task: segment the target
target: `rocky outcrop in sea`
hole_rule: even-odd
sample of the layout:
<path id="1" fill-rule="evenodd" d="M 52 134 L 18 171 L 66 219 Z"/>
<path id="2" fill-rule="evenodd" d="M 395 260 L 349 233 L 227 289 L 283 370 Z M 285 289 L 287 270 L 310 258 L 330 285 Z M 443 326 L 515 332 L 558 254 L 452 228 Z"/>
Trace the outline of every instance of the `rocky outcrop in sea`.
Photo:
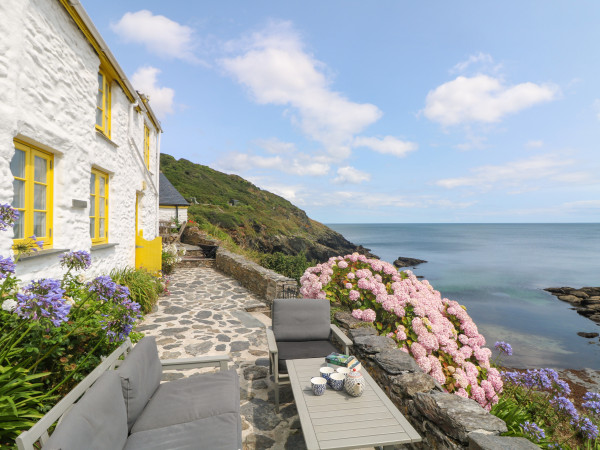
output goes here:
<path id="1" fill-rule="evenodd" d="M 414 267 L 422 263 L 426 263 L 428 261 L 414 258 L 400 257 L 398 257 L 393 263 L 394 266 L 398 268 L 407 267 Z"/>
<path id="2" fill-rule="evenodd" d="M 600 287 L 583 287 L 578 289 L 569 287 L 550 287 L 543 290 L 547 291 L 556 296 L 561 300 L 570 303 L 579 314 L 589 318 L 600 325 Z"/>

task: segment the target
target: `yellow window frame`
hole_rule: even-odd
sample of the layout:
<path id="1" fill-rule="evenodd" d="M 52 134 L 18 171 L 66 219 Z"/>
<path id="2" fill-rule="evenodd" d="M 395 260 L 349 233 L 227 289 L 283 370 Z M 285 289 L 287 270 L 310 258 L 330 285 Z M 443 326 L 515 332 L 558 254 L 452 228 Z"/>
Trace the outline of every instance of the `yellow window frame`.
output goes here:
<path id="1" fill-rule="evenodd" d="M 98 87 L 96 103 L 96 129 L 98 130 L 110 138 L 111 136 L 111 81 L 105 70 L 100 69 L 98 73 Z"/>
<path id="2" fill-rule="evenodd" d="M 109 174 L 93 168 L 91 171 L 90 184 L 90 234 L 92 245 L 102 244 L 108 242 L 109 206 Z M 104 184 L 104 196 L 101 191 L 102 181 Z M 104 212 L 102 215 L 101 206 L 104 203 Z M 102 233 L 101 221 L 103 220 L 104 228 Z"/>
<path id="3" fill-rule="evenodd" d="M 146 166 L 149 171 L 150 168 L 150 131 L 149 127 L 145 124 L 144 125 L 144 158 Z"/>
<path id="4" fill-rule="evenodd" d="M 22 237 L 12 239 L 13 243 L 17 245 L 26 242 L 30 236 L 35 235 L 38 241 L 42 241 L 44 248 L 51 247 L 53 242 L 53 170 L 54 156 L 50 153 L 45 152 L 25 143 L 14 140 L 15 152 L 20 151 L 24 152 L 24 170 L 23 177 L 12 175 L 15 183 L 19 181 L 24 183 L 24 199 L 22 207 L 15 206 L 23 220 L 23 233 Z M 37 180 L 35 175 L 35 163 L 36 157 L 46 162 L 45 175 L 45 181 Z M 36 188 L 45 189 L 45 196 L 44 200 L 45 208 L 35 204 L 35 199 Z M 43 235 L 34 231 L 41 231 L 35 227 L 34 219 L 37 214 L 45 214 L 45 226 L 42 227 Z"/>

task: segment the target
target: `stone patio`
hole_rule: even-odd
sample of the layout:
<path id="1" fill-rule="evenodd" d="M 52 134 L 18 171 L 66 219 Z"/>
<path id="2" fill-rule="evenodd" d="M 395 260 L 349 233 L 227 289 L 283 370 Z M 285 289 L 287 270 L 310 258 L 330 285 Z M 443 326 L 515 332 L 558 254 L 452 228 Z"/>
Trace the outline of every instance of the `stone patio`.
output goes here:
<path id="1" fill-rule="evenodd" d="M 240 395 L 244 449 L 306 449 L 290 387 L 282 386 L 280 414 L 276 414 L 273 402 L 272 382 L 268 374 L 269 363 L 265 329 L 265 324 L 270 324 L 270 318 L 259 312 L 246 312 L 258 308 L 266 308 L 266 303 L 241 286 L 239 282 L 224 275 L 212 268 L 199 267 L 195 268 L 179 268 L 172 276 L 168 287 L 170 295 L 160 297 L 156 311 L 145 317 L 144 322 L 135 329 L 156 338 L 161 359 L 183 358 L 211 354 L 229 354 L 233 360 L 229 367 L 236 369 L 240 377 Z M 180 378 L 195 372 L 171 371 L 164 374 L 164 380 Z"/>

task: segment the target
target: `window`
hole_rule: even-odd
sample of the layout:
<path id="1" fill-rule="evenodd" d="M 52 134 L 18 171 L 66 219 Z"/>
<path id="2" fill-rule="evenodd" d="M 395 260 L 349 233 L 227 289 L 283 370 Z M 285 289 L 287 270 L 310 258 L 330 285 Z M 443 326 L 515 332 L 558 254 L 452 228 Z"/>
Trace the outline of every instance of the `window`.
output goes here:
<path id="1" fill-rule="evenodd" d="M 150 131 L 148 126 L 144 124 L 144 158 L 146 166 L 149 171 L 150 167 Z"/>
<path id="2" fill-rule="evenodd" d="M 33 235 L 43 242 L 45 247 L 52 244 L 53 161 L 53 155 L 47 153 L 25 144 L 15 141 L 15 153 L 10 164 L 11 171 L 14 178 L 13 183 L 14 192 L 12 205 L 19 210 L 20 216 L 14 227 L 14 238 L 15 244 Z"/>
<path id="3" fill-rule="evenodd" d="M 111 98 L 110 81 L 104 72 L 101 70 L 98 74 L 98 87 L 96 109 L 96 128 L 106 135 L 109 138 L 111 134 L 111 129 L 110 125 L 111 119 Z"/>
<path id="4" fill-rule="evenodd" d="M 93 244 L 107 243 L 108 229 L 108 174 L 92 168 L 90 183 L 90 236 Z"/>

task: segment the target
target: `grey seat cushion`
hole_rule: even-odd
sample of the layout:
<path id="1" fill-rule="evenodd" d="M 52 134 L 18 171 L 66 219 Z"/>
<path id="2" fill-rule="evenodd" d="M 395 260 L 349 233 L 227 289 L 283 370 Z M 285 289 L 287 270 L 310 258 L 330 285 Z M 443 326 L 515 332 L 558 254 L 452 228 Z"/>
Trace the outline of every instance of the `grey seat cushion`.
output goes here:
<path id="1" fill-rule="evenodd" d="M 330 341 L 308 341 L 300 342 L 294 341 L 292 342 L 277 342 L 278 352 L 278 357 L 279 373 L 287 373 L 287 368 L 285 360 L 295 359 L 314 358 L 324 357 L 333 352 L 339 351 L 332 345 Z"/>
<path id="2" fill-rule="evenodd" d="M 190 422 L 225 413 L 234 413 L 240 415 L 239 381 L 237 373 L 233 370 L 218 372 L 193 376 L 162 384 L 148 403 L 131 430 L 133 434 L 144 431 Z"/>
<path id="3" fill-rule="evenodd" d="M 129 437 L 125 450 L 235 450 L 242 448 L 241 435 L 241 421 L 239 413 L 225 413 L 186 423 L 178 424 L 153 430 L 137 432 Z"/>
<path id="4" fill-rule="evenodd" d="M 113 371 L 108 371 L 101 376 L 67 414 L 56 428 L 49 440 L 43 447 L 44 450 L 76 450 L 87 449 L 91 450 L 122 449 L 126 443 L 128 431 L 126 410 L 121 389 L 121 382 L 119 376 Z"/>
<path id="5" fill-rule="evenodd" d="M 137 343 L 129 354 L 127 355 L 123 364 L 119 367 L 118 372 L 121 378 L 122 394 L 125 400 L 127 415 L 127 422 L 129 431 L 158 387 L 160 383 L 162 375 L 162 366 L 158 357 L 158 353 L 156 343 L 154 337 L 145 337 Z"/>
<path id="6" fill-rule="evenodd" d="M 282 341 L 295 341 L 328 340 L 330 332 L 330 304 L 329 300 L 319 299 L 276 299 L 273 301 L 272 322 L 272 328 L 277 342 Z"/>

